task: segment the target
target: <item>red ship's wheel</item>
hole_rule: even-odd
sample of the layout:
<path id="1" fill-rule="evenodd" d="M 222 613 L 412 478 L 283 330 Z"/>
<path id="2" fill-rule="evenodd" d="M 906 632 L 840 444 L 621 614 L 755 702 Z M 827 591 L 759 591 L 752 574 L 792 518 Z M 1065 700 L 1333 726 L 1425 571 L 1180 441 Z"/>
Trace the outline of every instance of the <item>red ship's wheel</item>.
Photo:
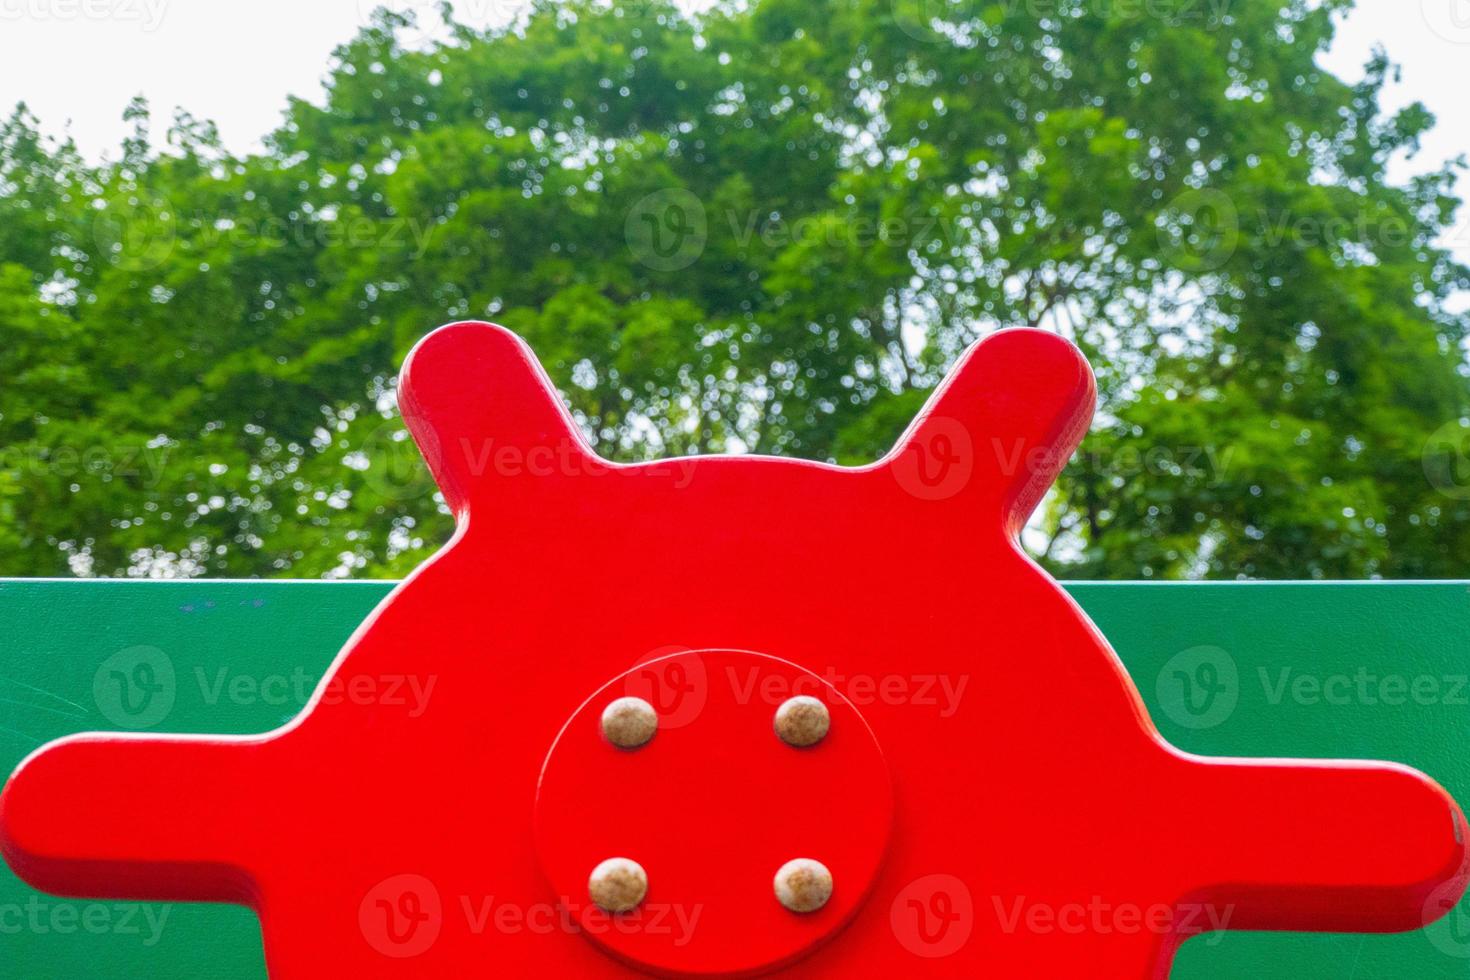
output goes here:
<path id="1" fill-rule="evenodd" d="M 387 678 L 414 677 L 429 700 L 319 696 L 292 725 L 257 738 L 84 735 L 47 746 L 24 763 L 0 798 L 0 847 L 19 875 L 44 890 L 100 898 L 245 901 L 259 912 L 273 977 L 381 977 L 703 975 L 787 969 L 802 976 L 1160 977 L 1182 938 L 1209 928 L 1384 931 L 1415 928 L 1445 912 L 1464 891 L 1464 821 L 1450 797 L 1423 775 L 1393 765 L 1198 759 L 1162 742 L 1118 660 L 1079 609 L 1016 545 L 1018 531 L 1085 431 L 1095 394 L 1090 370 L 1073 346 L 1040 330 L 1004 330 L 973 348 L 888 457 L 862 469 L 766 458 L 702 458 L 616 466 L 592 455 L 526 346 L 502 328 L 467 322 L 438 330 L 413 351 L 402 378 L 403 412 L 459 522 L 455 539 L 398 587 L 349 642 L 327 678 L 336 691 L 384 692 Z M 658 730 L 640 749 L 606 744 L 599 720 L 613 697 L 640 696 Z M 783 703 L 802 694 L 825 708 L 831 731 L 809 746 L 786 745 L 772 727 Z M 624 912 L 600 913 L 592 904 L 594 872 L 607 859 L 625 859 L 611 885 L 637 900 Z M 826 902 L 808 908 L 773 887 L 787 858 L 817 862 L 787 887 L 830 886 Z"/>

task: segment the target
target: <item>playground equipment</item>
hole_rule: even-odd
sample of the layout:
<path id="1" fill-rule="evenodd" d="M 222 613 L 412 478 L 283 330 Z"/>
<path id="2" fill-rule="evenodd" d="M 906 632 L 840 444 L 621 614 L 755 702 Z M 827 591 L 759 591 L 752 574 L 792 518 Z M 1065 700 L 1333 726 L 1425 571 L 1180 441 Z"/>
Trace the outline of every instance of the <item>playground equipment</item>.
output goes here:
<path id="1" fill-rule="evenodd" d="M 1020 551 L 1015 537 L 1086 429 L 1095 395 L 1090 370 L 1073 346 L 1040 330 L 1001 331 L 971 349 L 888 457 L 862 469 L 788 460 L 714 457 L 617 466 L 591 453 L 528 349 L 500 327 L 466 322 L 430 334 L 404 364 L 403 414 L 459 523 L 454 540 L 384 599 L 351 638 L 300 716 L 270 734 L 245 736 L 83 735 L 48 745 L 23 763 L 0 797 L 0 849 L 19 876 L 44 891 L 105 899 L 243 902 L 259 914 L 271 976 L 451 977 L 475 974 L 720 976 L 782 971 L 818 976 L 1162 977 L 1182 940 L 1212 929 L 1384 932 L 1420 928 L 1452 909 L 1466 888 L 1464 818 L 1446 792 L 1419 772 L 1391 764 L 1209 759 L 1175 750 L 1158 734 L 1127 672 L 1079 606 Z M 1180 661 L 1181 691 L 1206 716 L 1223 683 L 1208 656 Z"/>

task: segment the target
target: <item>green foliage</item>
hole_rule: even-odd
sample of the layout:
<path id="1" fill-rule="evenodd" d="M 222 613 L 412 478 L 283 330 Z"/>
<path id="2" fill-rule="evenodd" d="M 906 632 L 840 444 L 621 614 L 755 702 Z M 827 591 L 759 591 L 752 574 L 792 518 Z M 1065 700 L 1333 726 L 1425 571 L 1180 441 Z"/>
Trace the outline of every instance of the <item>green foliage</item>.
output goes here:
<path id="1" fill-rule="evenodd" d="M 116 159 L 97 163 L 43 137 L 23 106 L 0 129 L 0 534 L 6 575 L 385 575 L 403 572 L 447 537 L 450 522 L 394 413 L 394 369 L 412 342 L 440 321 L 495 318 L 530 340 L 600 451 L 618 459 L 737 450 L 861 462 L 884 452 L 960 349 L 998 326 L 1025 325 L 1071 335 L 1097 366 L 1102 403 L 1095 429 L 1026 537 L 1052 568 L 1071 577 L 1459 576 L 1470 552 L 1466 319 L 1450 305 L 1470 276 L 1433 242 L 1454 218 L 1451 170 L 1392 186 L 1384 167 L 1433 124 L 1422 106 L 1383 116 L 1377 98 L 1393 67 L 1380 57 L 1355 87 L 1316 66 L 1342 2 L 1037 3 L 966 0 L 778 0 L 722 5 L 694 20 L 660 0 L 616 6 L 578 0 L 538 7 L 514 25 L 425 47 L 405 42 L 413 24 L 388 12 L 336 53 L 321 105 L 296 100 L 264 153 L 235 158 L 208 125 L 181 113 L 162 140 L 150 139 L 146 105 L 128 110 L 136 131 Z"/>

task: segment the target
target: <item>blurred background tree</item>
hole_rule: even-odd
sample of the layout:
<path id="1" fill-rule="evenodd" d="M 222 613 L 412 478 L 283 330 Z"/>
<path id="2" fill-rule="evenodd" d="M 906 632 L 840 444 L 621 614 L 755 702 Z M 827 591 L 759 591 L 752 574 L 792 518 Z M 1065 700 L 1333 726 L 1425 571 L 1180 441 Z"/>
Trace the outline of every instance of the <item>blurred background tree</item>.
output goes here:
<path id="1" fill-rule="evenodd" d="M 1385 116 L 1378 95 L 1394 68 L 1382 57 L 1352 86 L 1317 67 L 1344 1 L 1191 0 L 1168 4 L 954 0 L 768 0 L 720 5 L 694 18 L 659 0 L 537 6 L 511 26 L 424 46 L 410 18 L 386 12 L 334 57 L 322 104 L 296 101 L 259 155 L 228 155 L 210 125 L 183 114 L 158 138 L 140 101 L 128 110 L 136 132 L 113 161 L 88 161 L 19 108 L 0 129 L 0 569 L 10 575 L 398 575 L 448 538 L 450 522 L 396 416 L 393 373 L 413 340 L 444 320 L 494 318 L 530 340 L 601 453 L 621 460 L 701 452 L 755 452 L 863 463 L 884 452 L 964 345 L 1004 325 L 1061 331 L 1085 348 L 1098 372 L 1102 403 L 1093 431 L 1025 538 L 1051 569 L 1069 578 L 1464 576 L 1470 568 L 1468 319 L 1453 305 L 1470 278 L 1436 243 L 1454 218 L 1453 169 L 1392 185 L 1384 169 L 1434 123 L 1422 106 Z"/>

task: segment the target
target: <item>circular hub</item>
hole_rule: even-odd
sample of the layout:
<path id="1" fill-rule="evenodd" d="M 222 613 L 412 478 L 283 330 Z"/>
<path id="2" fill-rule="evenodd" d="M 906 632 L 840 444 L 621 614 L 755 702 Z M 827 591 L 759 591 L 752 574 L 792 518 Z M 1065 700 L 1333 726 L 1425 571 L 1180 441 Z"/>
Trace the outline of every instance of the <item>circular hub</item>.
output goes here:
<path id="1" fill-rule="evenodd" d="M 547 757 L 537 795 L 534 831 L 542 869 L 584 933 L 624 960 L 664 974 L 743 974 L 785 965 L 811 952 L 850 920 L 873 884 L 887 844 L 892 814 L 892 780 L 874 735 L 854 706 L 818 676 L 790 662 L 745 651 L 685 652 L 641 664 L 600 689 L 570 718 Z M 589 876 L 611 859 L 634 862 L 646 875 L 646 892 L 637 906 L 612 914 L 589 895 Z M 654 708 L 659 722 L 651 737 L 632 748 L 610 742 L 603 719 L 609 704 L 635 697 Z M 825 713 L 802 701 L 807 717 L 825 717 L 825 733 L 804 747 L 784 737 L 776 716 L 793 698 L 816 699 Z M 783 873 L 802 888 L 799 898 L 778 896 Z M 794 874 L 791 869 L 820 868 L 818 883 Z M 822 901 L 808 900 L 816 883 L 824 890 Z"/>

